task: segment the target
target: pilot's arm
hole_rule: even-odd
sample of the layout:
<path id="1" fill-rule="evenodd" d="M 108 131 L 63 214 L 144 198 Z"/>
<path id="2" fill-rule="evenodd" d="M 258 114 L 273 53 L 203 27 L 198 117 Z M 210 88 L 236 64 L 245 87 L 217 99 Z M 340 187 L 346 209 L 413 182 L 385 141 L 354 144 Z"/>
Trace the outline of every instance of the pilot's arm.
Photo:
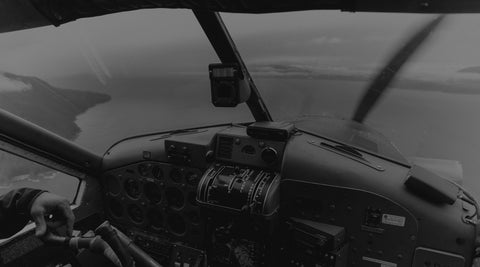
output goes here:
<path id="1" fill-rule="evenodd" d="M 40 236 L 44 235 L 47 229 L 47 225 L 45 217 L 49 215 L 53 215 L 54 220 L 49 222 L 49 226 L 56 228 L 65 225 L 67 228 L 67 235 L 71 235 L 73 229 L 74 217 L 73 213 L 70 208 L 69 202 L 64 198 L 42 190 L 26 188 L 19 188 L 11 191 L 0 197 L 0 238 L 6 238 L 16 233 L 20 230 L 31 220 L 35 221 L 36 227 L 35 235 Z"/>

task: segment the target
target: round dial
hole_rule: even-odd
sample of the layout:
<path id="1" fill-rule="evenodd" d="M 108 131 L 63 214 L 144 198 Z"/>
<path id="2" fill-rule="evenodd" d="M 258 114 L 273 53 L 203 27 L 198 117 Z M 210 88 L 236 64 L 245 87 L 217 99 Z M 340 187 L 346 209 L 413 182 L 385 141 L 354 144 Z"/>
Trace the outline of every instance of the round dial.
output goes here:
<path id="1" fill-rule="evenodd" d="M 188 172 L 186 176 L 186 180 L 189 185 L 196 185 L 199 179 L 199 177 L 196 173 L 192 172 Z"/>
<path id="2" fill-rule="evenodd" d="M 264 162 L 268 164 L 272 164 L 276 162 L 278 159 L 278 155 L 277 151 L 273 148 L 269 147 L 267 147 L 262 150 L 261 157 Z"/>
<path id="3" fill-rule="evenodd" d="M 172 214 L 169 214 L 167 219 L 167 223 L 170 229 L 174 234 L 181 235 L 185 234 L 186 230 L 186 224 L 184 219 L 179 215 L 174 213 L 170 213 Z"/>
<path id="4" fill-rule="evenodd" d="M 140 175 L 145 177 L 149 176 L 151 167 L 150 164 L 141 164 L 137 167 L 139 174 L 140 172 Z"/>
<path id="5" fill-rule="evenodd" d="M 129 178 L 125 181 L 124 186 L 125 190 L 127 194 L 128 195 L 132 198 L 137 199 L 140 195 L 140 187 L 139 182 L 132 178 Z"/>
<path id="6" fill-rule="evenodd" d="M 174 187 L 170 187 L 165 190 L 167 202 L 169 207 L 175 209 L 181 209 L 184 205 L 185 200 L 184 199 L 183 193 L 178 188 Z"/>
<path id="7" fill-rule="evenodd" d="M 135 222 L 138 223 L 142 223 L 144 219 L 144 217 L 142 209 L 138 206 L 134 204 L 130 204 L 128 208 L 128 214 L 131 219 Z"/>
<path id="8" fill-rule="evenodd" d="M 170 172 L 170 177 L 173 182 L 177 183 L 181 183 L 183 180 L 182 174 L 179 168 L 173 168 Z"/>

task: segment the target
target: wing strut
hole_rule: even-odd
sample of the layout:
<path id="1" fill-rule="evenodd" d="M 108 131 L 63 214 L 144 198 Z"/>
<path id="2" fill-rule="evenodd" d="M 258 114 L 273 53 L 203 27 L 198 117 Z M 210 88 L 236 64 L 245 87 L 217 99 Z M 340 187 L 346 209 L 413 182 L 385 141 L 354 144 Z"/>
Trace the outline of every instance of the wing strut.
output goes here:
<path id="1" fill-rule="evenodd" d="M 251 94 L 247 102 L 247 104 L 251 111 L 256 121 L 272 121 L 272 118 L 264 103 L 262 98 L 235 45 L 223 21 L 218 13 L 204 10 L 195 10 L 194 8 L 193 12 L 212 45 L 222 63 L 237 63 L 242 68 L 251 88 Z"/>

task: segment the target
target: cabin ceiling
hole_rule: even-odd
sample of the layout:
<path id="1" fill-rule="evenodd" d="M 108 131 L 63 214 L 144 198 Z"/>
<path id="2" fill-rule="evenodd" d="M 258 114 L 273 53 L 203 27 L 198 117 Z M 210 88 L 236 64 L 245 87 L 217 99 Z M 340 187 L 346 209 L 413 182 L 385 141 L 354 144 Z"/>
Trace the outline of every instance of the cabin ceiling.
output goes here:
<path id="1" fill-rule="evenodd" d="M 0 0 L 0 33 L 50 25 L 58 26 L 62 24 L 82 18 L 91 17 L 139 9 L 166 8 L 198 9 L 219 12 L 250 13 L 267 13 L 309 10 L 338 10 L 350 12 L 390 12 L 413 13 L 480 13 L 480 1 L 468 0 L 350 0 L 244 0 L 237 1 L 228 0 Z"/>

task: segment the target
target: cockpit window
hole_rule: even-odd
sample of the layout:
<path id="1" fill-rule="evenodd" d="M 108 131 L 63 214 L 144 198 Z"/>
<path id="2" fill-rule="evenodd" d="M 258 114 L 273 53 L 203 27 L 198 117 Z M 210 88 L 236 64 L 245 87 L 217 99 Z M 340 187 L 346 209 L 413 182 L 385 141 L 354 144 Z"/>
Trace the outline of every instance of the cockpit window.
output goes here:
<path id="1" fill-rule="evenodd" d="M 409 38 L 435 16 L 413 14 L 342 13 L 335 11 L 310 11 L 262 15 L 226 14 L 222 15 L 271 113 L 275 120 L 291 120 L 320 117 L 351 119 L 364 91 L 381 68 Z M 421 164 L 439 171 L 445 176 L 461 182 L 480 198 L 480 185 L 478 181 L 480 151 L 478 139 L 480 128 L 477 124 L 480 104 L 479 88 L 480 76 L 480 54 L 477 49 L 480 42 L 480 28 L 473 26 L 478 24 L 479 18 L 475 15 L 449 15 L 401 70 L 388 91 L 365 120 L 365 124 L 374 128 L 391 140 L 412 164 Z"/>
<path id="2" fill-rule="evenodd" d="M 78 178 L 50 168 L 10 153 L 0 150 L 0 196 L 14 189 L 26 187 L 45 190 L 66 198 L 72 203 L 74 202 L 80 182 Z"/>
<path id="3" fill-rule="evenodd" d="M 133 135 L 219 123 L 252 121 L 253 117 L 244 104 L 234 108 L 215 108 L 210 102 L 208 64 L 220 61 L 190 10 L 154 10 L 135 11 L 79 20 L 57 28 L 53 26 L 2 34 L 0 38 L 0 107 L 69 139 L 97 153 L 102 153 L 114 142 Z M 433 15 L 344 13 L 325 11 L 310 11 L 259 15 L 221 14 L 267 105 L 275 120 L 290 120 L 302 117 L 321 116 L 350 119 L 363 91 L 376 73 L 413 32 L 430 19 Z M 444 24 L 440 27 L 401 71 L 386 95 L 367 118 L 365 123 L 387 136 L 412 163 L 418 162 L 457 171 L 446 175 L 463 178 L 463 183 L 480 197 L 476 174 L 480 173 L 478 141 L 480 130 L 476 125 L 479 102 L 478 91 L 480 55 L 477 50 L 480 42 L 480 28 L 475 26 L 478 19 L 475 15 L 450 15 Z M 455 168 L 445 168 L 446 164 Z"/>
<path id="4" fill-rule="evenodd" d="M 245 105 L 234 109 L 218 109 L 211 105 L 208 64 L 220 62 L 191 10 L 167 10 L 157 9 L 131 12 L 78 20 L 56 28 L 52 26 L 2 34 L 0 38 L 0 107 L 71 140 L 95 152 L 101 154 L 116 141 L 133 135 L 221 123 L 252 121 L 253 117 Z"/>

